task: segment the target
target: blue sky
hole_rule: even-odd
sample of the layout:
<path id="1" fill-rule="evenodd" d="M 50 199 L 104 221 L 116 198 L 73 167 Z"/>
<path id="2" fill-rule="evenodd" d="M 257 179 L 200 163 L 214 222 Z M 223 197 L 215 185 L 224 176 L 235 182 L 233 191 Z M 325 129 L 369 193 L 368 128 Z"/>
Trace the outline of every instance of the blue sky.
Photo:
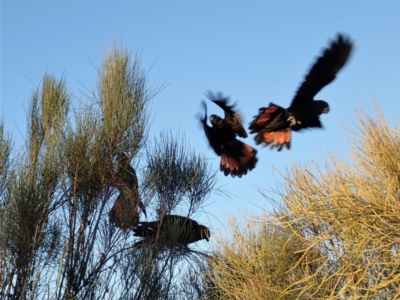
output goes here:
<path id="1" fill-rule="evenodd" d="M 157 135 L 164 129 L 186 136 L 192 148 L 206 156 L 215 168 L 219 169 L 219 159 L 209 147 L 195 114 L 202 112 L 200 104 L 206 90 L 221 91 L 236 101 L 247 125 L 260 107 L 272 102 L 287 107 L 305 75 L 321 51 L 338 32 L 346 33 L 354 40 L 355 48 L 352 57 L 333 83 L 324 88 L 315 98 L 329 101 L 331 112 L 321 117 L 326 130 L 314 130 L 293 134 L 292 149 L 278 152 L 257 146 L 259 161 L 255 169 L 242 178 L 224 177 L 222 173 L 218 174 L 218 185 L 237 196 L 230 199 L 220 195 L 212 195 L 205 210 L 209 214 L 198 218 L 214 229 L 221 229 L 226 216 L 239 215 L 245 212 L 260 212 L 261 208 L 268 208 L 268 204 L 254 187 L 275 188 L 277 180 L 283 181 L 273 168 L 283 173 L 290 167 L 289 162 L 303 163 L 313 160 L 323 166 L 329 152 L 345 157 L 348 144 L 343 134 L 345 125 L 355 122 L 354 108 L 364 106 L 372 100 L 377 100 L 390 123 L 394 126 L 400 110 L 400 1 L 142 1 L 1 1 L 1 110 L 8 130 L 12 132 L 17 146 L 21 145 L 26 134 L 26 116 L 32 91 L 38 84 L 46 71 L 60 77 L 64 74 L 76 102 L 85 100 L 86 87 L 93 91 L 97 82 L 97 74 L 93 65 L 100 67 L 105 49 L 113 45 L 113 40 L 134 52 L 141 52 L 143 68 L 149 70 L 148 77 L 149 84 L 165 84 L 166 88 L 153 99 L 151 106 L 152 125 L 151 136 Z M 222 110 L 208 101 L 208 112 L 222 115 Z M 254 145 L 253 139 L 249 136 L 244 142 Z"/>

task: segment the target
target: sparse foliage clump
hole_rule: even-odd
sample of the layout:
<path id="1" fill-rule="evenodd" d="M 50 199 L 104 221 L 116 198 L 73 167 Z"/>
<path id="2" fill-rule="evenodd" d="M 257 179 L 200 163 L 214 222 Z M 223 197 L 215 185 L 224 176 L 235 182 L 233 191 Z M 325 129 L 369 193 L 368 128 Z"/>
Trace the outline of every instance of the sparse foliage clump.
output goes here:
<path id="1" fill-rule="evenodd" d="M 215 174 L 207 163 L 204 157 L 198 155 L 192 150 L 187 149 L 184 138 L 180 141 L 174 138 L 168 133 L 162 132 L 159 139 L 156 139 L 152 146 L 148 146 L 148 153 L 153 153 L 152 155 L 148 155 L 146 176 L 147 180 L 145 185 L 150 193 L 150 197 L 155 198 L 154 205 L 159 211 L 160 216 L 168 214 L 172 211 L 183 208 L 185 211 L 177 211 L 181 214 L 183 213 L 190 216 L 199 209 L 204 199 L 209 193 L 215 185 Z"/>
<path id="2" fill-rule="evenodd" d="M 210 259 L 203 274 L 206 282 L 203 295 L 208 295 L 207 299 L 219 298 L 230 299 L 396 299 L 400 297 L 400 131 L 388 125 L 380 114 L 375 119 L 361 110 L 358 114 L 358 133 L 352 140 L 352 159 L 350 163 L 339 159 L 331 154 L 331 161 L 324 170 L 315 167 L 293 165 L 278 193 L 282 198 L 282 204 L 276 205 L 274 214 L 268 219 L 264 217 L 257 220 L 260 224 L 246 223 L 246 227 L 232 226 L 233 239 L 220 238 L 216 246 L 218 251 L 215 257 Z"/>

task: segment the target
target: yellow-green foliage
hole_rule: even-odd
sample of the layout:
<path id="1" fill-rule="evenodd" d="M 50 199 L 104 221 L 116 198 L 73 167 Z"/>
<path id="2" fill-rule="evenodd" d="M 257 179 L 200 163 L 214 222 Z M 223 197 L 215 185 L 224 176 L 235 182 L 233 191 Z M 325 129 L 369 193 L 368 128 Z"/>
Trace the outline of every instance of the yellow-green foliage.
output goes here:
<path id="1" fill-rule="evenodd" d="M 281 227 L 268 222 L 244 221 L 241 225 L 232 219 L 230 226 L 232 236 L 228 238 L 222 235 L 216 238 L 217 253 L 210 258 L 203 276 L 208 287 L 206 299 L 280 299 L 293 299 L 295 293 L 282 293 L 284 288 L 294 283 L 297 278 L 311 274 L 308 266 L 295 266 L 302 256 L 301 246 L 296 238 L 292 239 L 286 230 Z M 313 260 L 318 259 L 314 256 Z"/>
<path id="2" fill-rule="evenodd" d="M 399 252 L 400 238 L 400 133 L 398 129 L 390 128 L 381 114 L 376 119 L 369 116 L 362 110 L 358 114 L 358 132 L 351 141 L 352 161 L 346 162 L 332 155 L 331 160 L 324 171 L 315 166 L 305 166 L 293 165 L 282 186 L 281 192 L 283 205 L 277 207 L 272 217 L 276 225 L 272 225 L 265 217 L 258 220 L 265 225 L 246 223 L 246 227 L 241 229 L 234 224 L 231 228 L 235 239 L 220 238 L 216 246 L 219 254 L 216 261 L 210 260 L 208 280 L 212 282 L 210 291 L 217 292 L 224 299 L 400 299 L 400 256 Z"/>

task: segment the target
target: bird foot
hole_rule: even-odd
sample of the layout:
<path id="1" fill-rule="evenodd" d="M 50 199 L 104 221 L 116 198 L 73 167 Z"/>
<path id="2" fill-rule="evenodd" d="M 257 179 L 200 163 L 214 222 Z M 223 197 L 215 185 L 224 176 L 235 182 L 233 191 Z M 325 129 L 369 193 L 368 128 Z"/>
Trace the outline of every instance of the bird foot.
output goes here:
<path id="1" fill-rule="evenodd" d="M 291 116 L 286 120 L 290 122 L 290 126 L 292 127 L 296 125 L 297 124 L 301 124 L 301 122 L 296 120 L 294 116 Z"/>

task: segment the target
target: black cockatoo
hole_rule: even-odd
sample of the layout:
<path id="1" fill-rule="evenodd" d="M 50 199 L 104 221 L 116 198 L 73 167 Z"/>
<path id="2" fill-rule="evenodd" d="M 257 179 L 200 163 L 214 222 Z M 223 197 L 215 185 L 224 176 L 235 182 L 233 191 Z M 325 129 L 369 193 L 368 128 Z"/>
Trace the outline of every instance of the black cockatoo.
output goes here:
<path id="1" fill-rule="evenodd" d="M 210 92 L 208 92 L 207 97 L 224 110 L 225 114 L 224 119 L 214 114 L 209 117 L 212 127 L 207 124 L 207 107 L 204 101 L 205 115 L 201 120 L 206 135 L 212 148 L 218 156 L 221 156 L 220 169 L 226 176 L 230 174 L 233 177 L 237 176 L 240 177 L 254 168 L 258 160 L 256 156 L 257 150 L 246 144 L 236 139 L 236 136 L 246 138 L 247 134 L 242 124 L 242 119 L 240 115 L 234 111 L 234 107 L 227 104 L 229 100 L 229 97 L 224 97 L 219 93 L 215 96 Z"/>
<path id="2" fill-rule="evenodd" d="M 112 185 L 119 190 L 119 195 L 109 214 L 110 221 L 120 228 L 127 229 L 137 225 L 139 221 L 139 216 L 138 207 L 140 207 L 143 213 L 147 216 L 145 208 L 140 198 L 138 187 L 138 182 L 135 170 L 132 167 L 125 153 L 121 153 L 118 158 L 118 169 L 116 175 L 117 178 L 116 183 Z"/>
<path id="3" fill-rule="evenodd" d="M 145 238 L 134 245 L 137 246 L 142 246 L 148 244 L 153 245 L 157 244 L 162 245 L 166 245 L 171 247 L 179 245 L 185 245 L 205 239 L 209 242 L 210 235 L 210 231 L 208 227 L 199 224 L 196 221 L 186 217 L 175 215 L 165 215 L 162 219 L 151 222 L 140 222 L 133 230 L 135 235 L 133 236 Z"/>
<path id="4" fill-rule="evenodd" d="M 335 78 L 339 70 L 344 66 L 348 59 L 353 47 L 352 41 L 341 34 L 338 34 L 337 38 L 332 42 L 329 48 L 325 49 L 323 53 L 314 64 L 298 90 L 290 106 L 286 109 L 272 103 L 266 108 L 264 107 L 259 109 L 259 113 L 250 124 L 249 129 L 252 133 L 258 133 L 254 138 L 257 144 L 264 143 L 272 148 L 277 147 L 279 152 L 285 146 L 290 150 L 291 136 L 291 131 L 298 131 L 307 128 L 323 128 L 318 115 L 329 112 L 329 106 L 327 102 L 320 100 L 314 100 L 314 96 L 325 86 L 332 82 Z"/>

